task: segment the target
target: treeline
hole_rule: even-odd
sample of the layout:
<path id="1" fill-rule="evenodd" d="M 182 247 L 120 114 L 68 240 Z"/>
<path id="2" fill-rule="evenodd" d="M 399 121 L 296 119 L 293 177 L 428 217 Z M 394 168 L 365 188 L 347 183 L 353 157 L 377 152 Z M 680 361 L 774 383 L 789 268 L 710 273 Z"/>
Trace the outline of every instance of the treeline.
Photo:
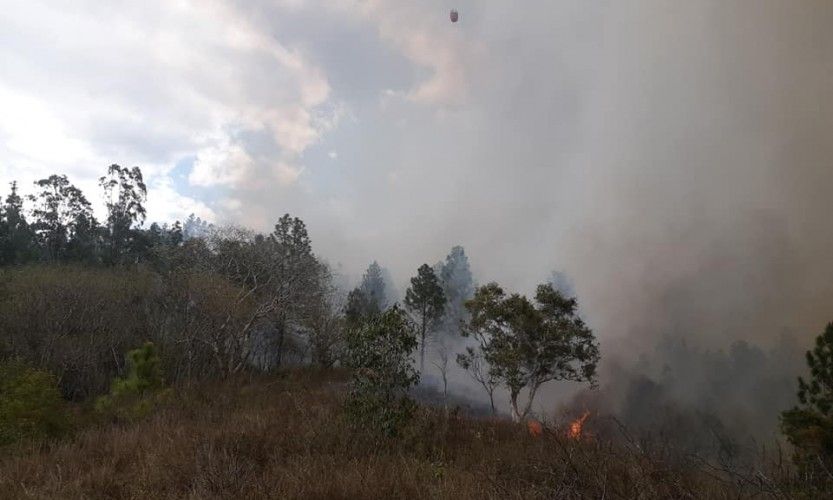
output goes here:
<path id="1" fill-rule="evenodd" d="M 154 224 L 142 229 L 146 216 L 147 189 L 139 167 L 127 168 L 112 164 L 98 181 L 106 209 L 106 219 L 100 222 L 94 215 L 91 203 L 82 191 L 71 183 L 65 175 L 53 175 L 34 182 L 35 192 L 25 197 L 21 196 L 17 183 L 13 182 L 0 210 L 0 265 L 16 265 L 37 262 L 53 263 L 118 264 L 142 262 L 152 256 L 151 250 L 160 245 L 178 246 L 184 238 L 183 226 L 179 221 L 170 226 Z M 189 221 L 191 225 L 202 223 L 193 217 Z M 23 206 L 27 201 L 28 209 Z"/>
<path id="2" fill-rule="evenodd" d="M 334 364 L 341 325 L 338 297 L 327 265 L 315 256 L 303 221 L 285 214 L 269 234 L 258 234 L 242 228 L 215 228 L 192 216 L 183 224 L 145 226 L 147 191 L 140 169 L 111 165 L 99 180 L 106 207 L 106 218 L 99 223 L 86 196 L 64 176 L 54 175 L 35 182 L 36 192 L 24 199 L 13 182 L 0 211 L 0 351 L 4 359 L 14 358 L 55 374 L 65 397 L 76 400 L 107 392 L 113 378 L 127 373 L 125 354 L 149 340 L 159 348 L 166 380 L 173 382 L 184 379 L 230 375 L 248 368 L 272 369 L 281 365 L 290 352 L 324 365 Z"/>
<path id="3" fill-rule="evenodd" d="M 279 218 L 270 234 L 262 234 L 238 227 L 214 228 L 193 217 L 183 224 L 145 226 L 147 191 L 140 169 L 111 165 L 98 181 L 106 210 L 105 219 L 99 223 L 86 196 L 64 176 L 54 175 L 35 182 L 36 192 L 27 197 L 28 210 L 14 182 L 0 212 L 0 350 L 4 359 L 15 359 L 54 375 L 65 398 L 79 401 L 107 393 L 115 378 L 125 376 L 131 368 L 124 358 L 128 352 L 151 341 L 162 375 L 168 383 L 210 377 L 226 377 L 248 370 L 273 370 L 290 360 L 329 367 L 339 363 L 359 373 L 376 373 L 365 387 L 383 402 L 382 414 L 406 398 L 408 389 L 427 369 L 440 373 L 446 391 L 449 359 L 469 371 L 493 402 L 498 387 L 507 394 L 515 419 L 526 419 L 538 388 L 552 380 L 593 381 L 599 353 L 593 334 L 577 316 L 577 302 L 545 283 L 533 299 L 506 293 L 495 283 L 476 287 L 463 247 L 454 247 L 443 263 L 419 266 L 400 307 L 386 290 L 384 271 L 376 261 L 370 265 L 359 286 L 348 293 L 337 288 L 330 267 L 315 254 L 304 222 L 287 214 Z M 420 367 L 413 377 L 404 377 L 400 371 L 413 362 Z M 424 366 L 428 349 L 432 367 Z M 378 374 L 389 372 L 394 379 L 386 379 Z M 401 347 L 413 345 L 416 352 Z"/>

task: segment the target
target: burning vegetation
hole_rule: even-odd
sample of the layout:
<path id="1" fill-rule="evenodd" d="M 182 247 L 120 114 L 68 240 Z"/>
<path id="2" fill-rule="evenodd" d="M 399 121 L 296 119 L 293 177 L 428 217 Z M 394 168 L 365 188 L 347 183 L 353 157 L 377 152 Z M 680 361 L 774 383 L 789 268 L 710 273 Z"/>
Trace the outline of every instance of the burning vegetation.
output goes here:
<path id="1" fill-rule="evenodd" d="M 584 427 L 585 422 L 590 415 L 590 411 L 585 411 L 582 416 L 578 418 L 571 422 L 568 428 L 567 433 L 567 437 L 574 440 L 580 440 L 585 436 Z"/>

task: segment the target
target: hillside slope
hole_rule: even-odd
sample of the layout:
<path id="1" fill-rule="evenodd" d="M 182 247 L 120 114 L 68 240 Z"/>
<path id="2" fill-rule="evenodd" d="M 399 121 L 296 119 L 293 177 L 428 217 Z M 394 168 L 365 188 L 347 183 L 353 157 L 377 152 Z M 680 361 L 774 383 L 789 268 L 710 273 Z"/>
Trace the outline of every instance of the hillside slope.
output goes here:
<path id="1" fill-rule="evenodd" d="M 342 375 L 304 370 L 269 378 L 244 379 L 177 389 L 172 403 L 141 422 L 129 424 L 100 424 L 89 427 L 63 442 L 46 445 L 27 444 L 8 451 L 0 461 L 0 492 L 7 498 L 528 498 L 735 498 L 750 493 L 754 496 L 782 496 L 762 483 L 741 485 L 711 470 L 671 464 L 619 447 L 597 443 L 591 439 L 577 441 L 548 432 L 539 437 L 530 436 L 526 428 L 505 422 L 471 420 L 427 409 L 421 410 L 413 424 L 397 439 L 378 438 L 359 429 L 351 429 L 341 416 L 340 401 L 345 385 Z"/>

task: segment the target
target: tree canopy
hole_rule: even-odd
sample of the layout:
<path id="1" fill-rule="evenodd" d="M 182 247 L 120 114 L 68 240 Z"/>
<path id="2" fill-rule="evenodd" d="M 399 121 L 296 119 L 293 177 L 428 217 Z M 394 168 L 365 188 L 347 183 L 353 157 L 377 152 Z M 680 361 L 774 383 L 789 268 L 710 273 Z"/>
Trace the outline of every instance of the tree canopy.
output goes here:
<path id="1" fill-rule="evenodd" d="M 466 306 L 471 316 L 462 329 L 463 336 L 473 337 L 477 342 L 477 348 L 469 348 L 467 352 L 458 356 L 458 362 L 465 368 L 470 369 L 482 360 L 488 364 L 488 381 L 504 385 L 509 392 L 513 416 L 516 420 L 524 420 L 530 412 L 537 390 L 546 382 L 559 380 L 595 382 L 595 370 L 600 357 L 599 348 L 593 333 L 576 314 L 577 304 L 575 299 L 565 297 L 548 283 L 538 286 L 534 303 L 520 294 L 507 295 L 497 283 L 491 283 L 478 289 Z M 519 397 L 526 388 L 526 404 L 521 407 Z"/>

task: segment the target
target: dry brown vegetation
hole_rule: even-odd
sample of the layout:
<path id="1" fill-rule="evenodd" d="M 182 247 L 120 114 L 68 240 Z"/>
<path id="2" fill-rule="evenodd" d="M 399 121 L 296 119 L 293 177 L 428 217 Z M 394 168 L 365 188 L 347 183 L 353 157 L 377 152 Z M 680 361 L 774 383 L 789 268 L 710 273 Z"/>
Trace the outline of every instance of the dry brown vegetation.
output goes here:
<path id="1" fill-rule="evenodd" d="M 0 493 L 9 498 L 735 498 L 790 496 L 769 477 L 741 479 L 711 468 L 690 463 L 670 463 L 623 446 L 588 440 L 578 442 L 548 432 L 538 438 L 530 437 L 525 427 L 506 422 L 472 420 L 424 408 L 400 438 L 381 438 L 349 426 L 340 413 L 345 378 L 333 372 L 302 370 L 268 378 L 244 378 L 178 389 L 175 401 L 145 420 L 131 424 L 94 424 L 61 442 L 21 444 L 4 450 L 0 465 Z"/>

